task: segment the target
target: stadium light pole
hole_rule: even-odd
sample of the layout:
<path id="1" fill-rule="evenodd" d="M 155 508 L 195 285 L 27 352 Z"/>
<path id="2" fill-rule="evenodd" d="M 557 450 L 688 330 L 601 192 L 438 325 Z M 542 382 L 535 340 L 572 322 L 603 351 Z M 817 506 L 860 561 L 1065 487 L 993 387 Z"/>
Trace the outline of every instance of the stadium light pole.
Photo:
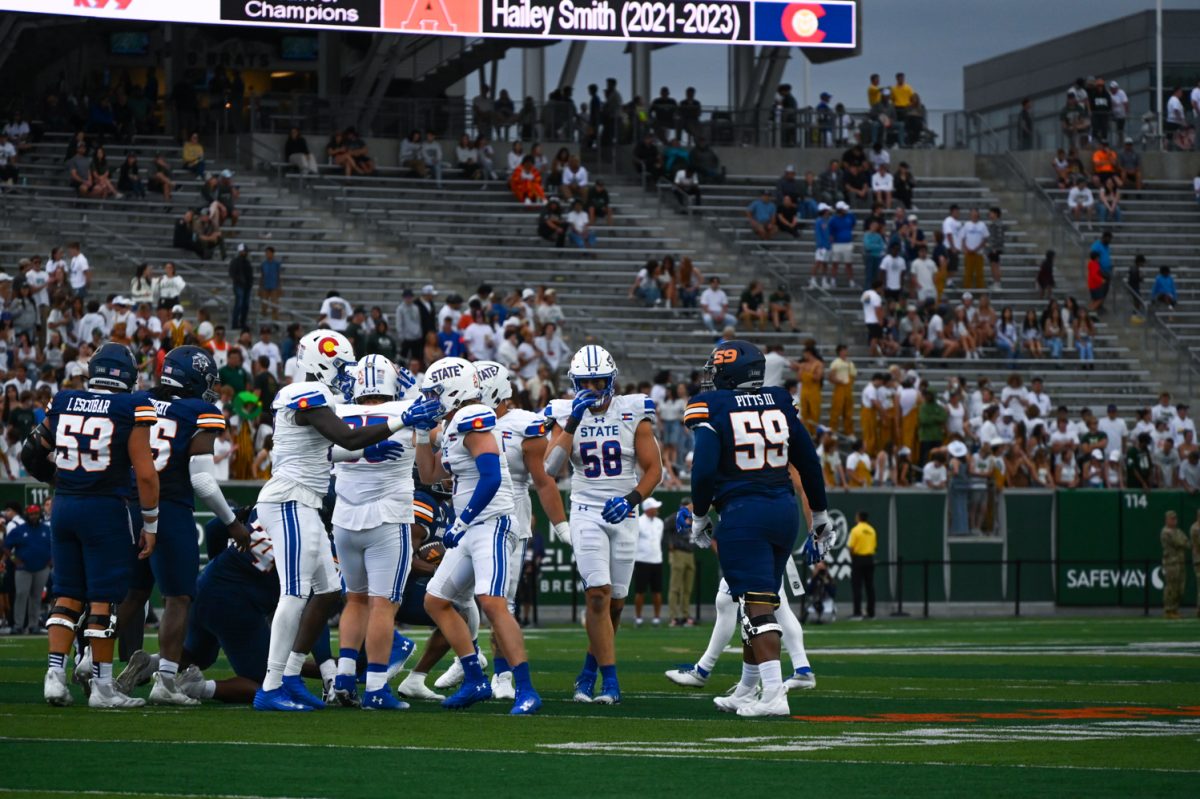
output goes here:
<path id="1" fill-rule="evenodd" d="M 1163 54 L 1162 37 L 1163 33 L 1162 14 L 1162 0 L 1156 0 L 1156 14 L 1155 18 L 1156 26 L 1156 87 L 1157 133 L 1160 143 L 1160 149 L 1164 149 L 1162 138 L 1164 129 L 1163 78 Z"/>

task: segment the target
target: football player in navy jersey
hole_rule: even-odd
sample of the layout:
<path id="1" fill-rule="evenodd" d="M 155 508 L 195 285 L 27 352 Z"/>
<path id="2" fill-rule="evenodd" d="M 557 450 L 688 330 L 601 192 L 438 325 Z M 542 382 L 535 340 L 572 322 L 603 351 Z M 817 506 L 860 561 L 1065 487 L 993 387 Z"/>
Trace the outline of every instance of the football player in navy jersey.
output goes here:
<path id="1" fill-rule="evenodd" d="M 811 558 L 824 554 L 831 534 L 824 483 L 818 455 L 789 395 L 783 388 L 762 386 L 766 358 L 749 342 L 733 340 L 719 343 L 704 368 L 712 388 L 694 396 L 685 409 L 684 423 L 693 430 L 695 443 L 692 478 L 694 518 L 690 520 L 693 540 L 704 547 L 711 541 L 713 525 L 707 514 L 714 506 L 718 512 L 719 561 L 731 595 L 739 604 L 743 645 L 743 677 L 732 697 L 718 697 L 720 707 L 743 716 L 787 715 L 789 711 L 780 663 L 782 628 L 776 618 L 785 566 L 794 548 L 801 516 L 787 467 L 794 465 L 813 513 L 813 531 L 804 549 Z M 677 518 L 677 527 L 689 525 L 686 509 Z M 761 698 L 755 692 L 761 678 Z"/>
<path id="2" fill-rule="evenodd" d="M 47 702 L 61 707 L 72 703 L 65 671 L 67 658 L 76 629 L 81 625 L 92 652 L 93 676 L 88 706 L 102 708 L 127 708 L 143 706 L 144 700 L 129 697 L 119 692 L 111 678 L 117 606 L 129 588 L 133 548 L 141 560 L 152 556 L 158 531 L 159 480 L 151 447 L 151 430 L 158 416 L 147 394 L 136 391 L 137 365 L 133 353 L 124 345 L 109 342 L 101 346 L 89 361 L 87 389 L 61 391 L 53 398 L 46 426 L 55 451 L 56 492 L 51 521 L 55 603 L 48 621 L 49 657 L 43 692 Z M 142 517 L 140 531 L 135 532 L 124 500 L 133 470 Z M 85 601 L 90 606 L 85 620 Z"/>
<path id="3" fill-rule="evenodd" d="M 140 621 L 141 610 L 157 582 L 165 606 L 160 622 L 157 664 L 145 651 L 134 652 L 116 684 L 126 694 L 155 668 L 149 700 L 151 704 L 195 705 L 200 704 L 177 689 L 174 681 L 178 673 L 190 603 L 195 594 L 200 561 L 194 514 L 194 496 L 199 496 L 241 548 L 249 547 L 249 533 L 234 514 L 217 483 L 213 453 L 214 441 L 225 428 L 224 416 L 215 406 L 218 369 L 209 352 L 197 346 L 185 345 L 171 350 L 164 358 L 158 387 L 150 393 L 158 418 L 151 432 L 151 445 L 160 482 L 160 533 L 154 555 L 134 566 L 131 589 L 119 612 L 121 625 L 129 619 Z"/>

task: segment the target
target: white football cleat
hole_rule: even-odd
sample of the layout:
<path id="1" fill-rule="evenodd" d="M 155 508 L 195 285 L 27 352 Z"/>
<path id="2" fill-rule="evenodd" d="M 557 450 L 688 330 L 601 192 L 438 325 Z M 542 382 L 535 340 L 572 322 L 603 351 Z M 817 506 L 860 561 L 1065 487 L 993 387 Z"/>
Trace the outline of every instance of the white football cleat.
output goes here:
<path id="1" fill-rule="evenodd" d="M 76 665 L 73 672 L 73 680 L 76 684 L 80 685 L 83 690 L 85 698 L 90 695 L 92 674 L 92 658 L 90 646 L 84 650 L 82 657 Z"/>
<path id="2" fill-rule="evenodd" d="M 118 690 L 114 682 L 101 683 L 93 680 L 93 688 L 88 700 L 88 707 L 99 709 L 125 709 L 138 708 L 145 705 L 145 699 L 130 697 Z"/>
<path id="3" fill-rule="evenodd" d="M 747 689 L 739 683 L 734 687 L 733 692 L 722 696 L 714 697 L 713 702 L 719 711 L 731 713 L 738 713 L 743 706 L 747 706 L 756 702 L 758 698 L 758 687 Z"/>
<path id="4" fill-rule="evenodd" d="M 510 671 L 499 674 L 493 675 L 491 682 L 492 695 L 494 699 L 509 700 L 515 700 L 516 696 L 515 688 L 513 680 L 513 673 Z"/>
<path id="5" fill-rule="evenodd" d="M 176 677 L 176 687 L 179 692 L 198 701 L 203 698 L 202 694 L 205 678 L 201 670 L 196 665 L 191 665 Z"/>
<path id="6" fill-rule="evenodd" d="M 445 699 L 444 695 L 435 692 L 428 688 L 423 679 L 411 672 L 397 687 L 397 693 L 404 698 L 439 702 Z"/>
<path id="7" fill-rule="evenodd" d="M 153 674 L 153 686 L 149 695 L 149 704 L 158 705 L 197 706 L 201 704 L 199 700 L 191 697 L 179 690 L 175 677 L 164 675 L 159 671 Z"/>
<path id="8" fill-rule="evenodd" d="M 128 695 L 137 687 L 143 685 L 149 681 L 157 669 L 157 665 L 149 654 L 142 650 L 137 650 L 130 657 L 129 661 L 114 682 L 118 693 Z"/>
<path id="9" fill-rule="evenodd" d="M 669 680 L 678 685 L 689 687 L 701 687 L 705 685 L 709 676 L 701 673 L 695 665 L 686 668 L 679 668 L 666 671 L 665 675 Z"/>
<path id="10" fill-rule="evenodd" d="M 53 706 L 62 707 L 70 706 L 74 701 L 69 689 L 64 671 L 53 669 L 48 669 L 44 679 L 44 697 L 46 702 Z"/>
<path id="11" fill-rule="evenodd" d="M 762 696 L 756 701 L 740 706 L 736 712 L 739 717 L 749 717 L 784 716 L 790 715 L 790 709 L 787 699 L 787 689 L 781 685 L 776 689 L 770 692 L 764 691 Z"/>
<path id="12" fill-rule="evenodd" d="M 438 689 L 448 689 L 462 682 L 464 675 L 460 660 L 456 655 L 451 665 L 446 671 L 435 680 L 434 686 Z"/>
<path id="13" fill-rule="evenodd" d="M 782 684 L 789 690 L 794 690 L 798 689 L 805 690 L 811 689 L 816 687 L 816 678 L 811 668 L 799 668 Z"/>

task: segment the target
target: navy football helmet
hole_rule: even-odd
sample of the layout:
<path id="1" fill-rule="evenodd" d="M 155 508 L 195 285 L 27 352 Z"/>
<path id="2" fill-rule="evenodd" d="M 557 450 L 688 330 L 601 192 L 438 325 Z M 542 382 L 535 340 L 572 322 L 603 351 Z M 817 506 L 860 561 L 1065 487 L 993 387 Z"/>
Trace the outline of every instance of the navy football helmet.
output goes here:
<path id="1" fill-rule="evenodd" d="M 218 371 L 214 360 L 208 351 L 200 347 L 192 345 L 184 345 L 172 349 L 164 358 L 159 384 L 172 389 L 171 394 L 183 397 L 197 398 L 209 403 L 215 403 L 219 397 L 216 387 L 218 383 Z"/>
<path id="2" fill-rule="evenodd" d="M 131 392 L 137 387 L 137 363 L 133 353 L 126 345 L 108 342 L 100 346 L 89 360 L 87 385 L 89 389 L 103 389 L 122 392 Z"/>
<path id="3" fill-rule="evenodd" d="M 702 382 L 706 388 L 711 387 L 716 389 L 757 391 L 762 387 L 765 371 L 765 357 L 759 348 L 751 343 L 741 340 L 728 340 L 717 345 L 704 366 Z"/>

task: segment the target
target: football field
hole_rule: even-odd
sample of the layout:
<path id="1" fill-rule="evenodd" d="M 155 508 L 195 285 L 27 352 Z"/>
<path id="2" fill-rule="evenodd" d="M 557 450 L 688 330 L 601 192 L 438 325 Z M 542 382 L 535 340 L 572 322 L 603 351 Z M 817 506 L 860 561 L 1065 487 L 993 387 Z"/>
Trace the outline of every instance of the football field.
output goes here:
<path id="1" fill-rule="evenodd" d="M 613 708 L 573 704 L 569 693 L 586 641 L 576 626 L 527 631 L 535 682 L 547 704 L 536 718 L 507 717 L 508 703 L 488 703 L 454 714 L 428 703 L 392 715 L 337 708 L 305 714 L 267 714 L 211 703 L 201 708 L 98 712 L 79 706 L 54 710 L 40 699 L 46 652 L 42 638 L 0 638 L 0 796 L 273 797 L 387 798 L 429 794 L 493 796 L 795 796 L 809 791 L 831 796 L 1186 796 L 1200 791 L 1200 619 L 1089 618 L 1067 619 L 885 620 L 806 627 L 806 641 L 818 680 L 817 689 L 791 694 L 792 717 L 751 721 L 715 712 L 711 698 L 732 686 L 740 672 L 737 654 L 724 654 L 706 688 L 684 690 L 667 682 L 662 671 L 699 656 L 709 629 L 624 628 L 618 638 L 624 703 Z"/>

